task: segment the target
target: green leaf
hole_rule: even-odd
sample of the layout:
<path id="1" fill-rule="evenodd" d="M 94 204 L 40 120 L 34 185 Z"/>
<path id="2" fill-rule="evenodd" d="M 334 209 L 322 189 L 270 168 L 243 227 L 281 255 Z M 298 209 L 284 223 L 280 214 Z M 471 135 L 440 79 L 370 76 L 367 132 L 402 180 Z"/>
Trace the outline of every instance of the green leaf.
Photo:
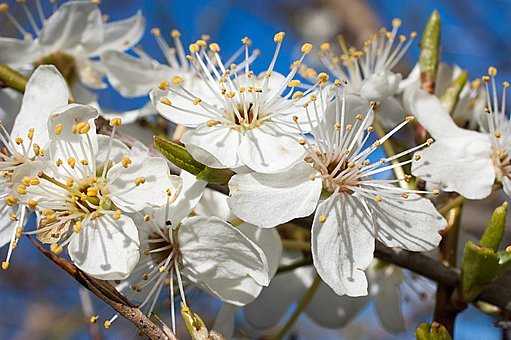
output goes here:
<path id="1" fill-rule="evenodd" d="M 196 176 L 197 179 L 206 181 L 209 183 L 226 185 L 234 173 L 231 169 L 219 169 L 211 168 L 195 160 L 189 152 L 182 146 L 177 143 L 155 135 L 154 142 L 155 146 L 160 153 L 176 166 Z"/>
<path id="2" fill-rule="evenodd" d="M 438 66 L 440 58 L 440 39 L 441 25 L 439 12 L 435 10 L 431 15 L 424 29 L 420 46 L 421 50 L 419 60 L 421 75 L 421 79 L 424 89 L 433 94 L 435 84 Z"/>
<path id="3" fill-rule="evenodd" d="M 487 285 L 493 281 L 501 273 L 501 268 L 499 264 L 499 257 L 493 249 L 479 246 L 469 240 L 465 246 L 462 268 L 462 292 L 464 300 L 467 302 L 473 301 Z"/>
<path id="4" fill-rule="evenodd" d="M 452 338 L 446 328 L 442 325 L 436 322 L 431 323 L 433 324 L 424 323 L 420 324 L 416 331 L 416 340 L 451 340 Z"/>
<path id="5" fill-rule="evenodd" d="M 453 113 L 457 103 L 459 99 L 459 95 L 463 88 L 467 82 L 468 78 L 468 74 L 466 71 L 462 71 L 460 75 L 455 79 L 451 83 L 441 98 L 441 102 L 447 109 L 449 113 Z"/>
<path id="6" fill-rule="evenodd" d="M 480 245 L 497 251 L 500 244 L 504 235 L 505 228 L 508 203 L 504 202 L 503 204 L 495 209 L 492 215 L 491 219 L 488 223 L 483 235 L 480 241 Z"/>
<path id="7" fill-rule="evenodd" d="M 155 136 L 154 141 L 155 146 L 159 152 L 171 162 L 178 167 L 196 176 L 202 171 L 204 170 L 206 166 L 199 162 L 195 160 L 187 150 L 182 146 L 174 142 L 167 139 L 161 137 Z"/>

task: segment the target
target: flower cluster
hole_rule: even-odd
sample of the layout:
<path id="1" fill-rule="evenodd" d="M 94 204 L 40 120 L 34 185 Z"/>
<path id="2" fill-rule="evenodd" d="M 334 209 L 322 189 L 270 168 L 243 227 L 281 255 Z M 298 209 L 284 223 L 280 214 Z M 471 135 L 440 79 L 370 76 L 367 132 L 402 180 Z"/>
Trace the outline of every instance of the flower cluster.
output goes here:
<path id="1" fill-rule="evenodd" d="M 284 71 L 276 69 L 278 56 L 284 47 L 285 32 L 273 35 L 275 47 L 270 62 L 260 74 L 252 67 L 260 52 L 248 37 L 241 38 L 241 47 L 229 58 L 222 58 L 220 45 L 205 35 L 185 47 L 179 31 L 171 30 L 172 48 L 157 28 L 150 30 L 168 63 L 162 65 L 136 45 L 145 29 L 142 14 L 110 24 L 103 18 L 95 1 L 73 1 L 63 4 L 47 19 L 38 0 L 34 10 L 21 1 L 32 29 L 26 30 L 11 13 L 7 4 L 0 4 L 0 11 L 16 28 L 22 39 L 0 37 L 0 63 L 20 70 L 29 65 L 30 77 L 12 128 L 0 124 L 0 245 L 9 248 L 1 267 L 8 270 L 14 250 L 23 235 L 32 235 L 58 255 L 65 249 L 74 265 L 93 278 L 110 281 L 148 315 L 153 314 L 161 295 L 170 296 L 172 330 L 176 330 L 175 298 L 188 313 L 187 291 L 194 286 L 224 301 L 221 315 L 224 322 L 217 325 L 227 336 L 237 308 L 241 308 L 250 329 L 262 332 L 277 325 L 291 304 L 312 287 L 319 290 L 304 312 L 323 327 L 343 327 L 373 296 L 383 324 L 391 332 L 403 331 L 405 322 L 399 307 L 400 287 L 405 280 L 414 290 L 411 275 L 392 265 L 373 259 L 377 244 L 417 252 L 433 251 L 439 244 L 448 222 L 436 209 L 441 191 L 456 192 L 469 199 L 483 199 L 500 186 L 511 196 L 511 124 L 505 113 L 507 81 L 500 101 L 493 66 L 481 80 L 466 84 L 466 74 L 457 67 L 440 64 L 434 93 L 422 88 L 420 64 L 405 78 L 393 70 L 406 53 L 417 34 L 399 35 L 400 19 L 393 20 L 391 30 L 381 29 L 358 50 L 341 41 L 340 55 L 331 43 L 322 43 L 317 54 L 312 44 L 302 43 L 296 60 Z M 129 122 L 154 113 L 186 131 L 171 149 L 159 148 L 161 154 L 139 142 L 118 135 L 124 118 Z M 149 96 L 148 105 L 133 115 L 100 117 L 100 110 L 78 95 L 76 80 L 94 89 L 106 86 L 103 77 L 124 97 Z M 315 58 L 325 66 L 320 72 L 305 65 L 306 58 Z M 413 142 L 394 144 L 395 140 L 419 130 Z M 224 194 L 207 187 L 208 181 L 223 184 Z M 460 79 L 465 79 L 454 99 L 448 100 Z M 36 216 L 35 227 L 28 222 L 32 213 Z M 117 315 L 104 323 L 108 328 Z M 182 169 L 179 174 L 169 161 Z"/>

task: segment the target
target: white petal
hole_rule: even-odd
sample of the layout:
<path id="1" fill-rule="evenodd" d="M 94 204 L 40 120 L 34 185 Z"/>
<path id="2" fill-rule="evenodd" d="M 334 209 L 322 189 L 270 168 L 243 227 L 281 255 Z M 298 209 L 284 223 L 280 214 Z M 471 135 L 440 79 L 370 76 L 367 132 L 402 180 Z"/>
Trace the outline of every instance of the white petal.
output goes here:
<path id="1" fill-rule="evenodd" d="M 109 215 L 103 215 L 103 216 L 87 223 L 79 234 L 74 234 L 71 241 L 68 246 L 68 250 L 71 260 L 82 270 L 93 277 L 104 280 L 118 280 L 126 278 L 134 268 L 139 259 L 139 245 L 138 232 L 136 226 L 129 217 L 122 215 L 120 219 L 116 221 Z"/>
<path id="2" fill-rule="evenodd" d="M 0 248 L 8 244 L 11 240 L 16 223 L 14 223 L 10 218 L 10 214 L 14 211 L 11 207 L 3 203 L 0 206 Z"/>
<path id="3" fill-rule="evenodd" d="M 321 282 L 312 300 L 306 309 L 306 315 L 319 325 L 326 328 L 335 329 L 341 328 L 345 326 L 356 317 L 361 310 L 366 306 L 369 301 L 369 296 L 364 296 L 358 297 L 340 296 L 335 294 L 332 289 L 322 282 Z"/>
<path id="4" fill-rule="evenodd" d="M 265 255 L 269 266 L 270 277 L 274 277 L 278 269 L 279 263 L 280 263 L 283 249 L 281 239 L 276 229 L 262 229 L 248 223 L 242 223 L 237 228 L 247 237 L 261 248 Z"/>
<path id="5" fill-rule="evenodd" d="M 132 159 L 133 163 L 126 168 L 120 163 L 113 166 L 107 173 L 107 178 L 112 202 L 121 209 L 128 212 L 140 211 L 146 207 L 154 206 L 159 207 L 164 206 L 167 201 L 167 195 L 166 190 L 170 189 L 175 192 L 166 160 L 158 157 L 152 157 L 143 159 Z M 139 185 L 134 184 L 137 178 L 144 178 L 145 182 Z"/>
<path id="6" fill-rule="evenodd" d="M 403 121 L 405 116 L 404 111 L 399 102 L 393 97 L 387 97 L 380 102 L 379 108 L 377 112 L 378 118 L 383 126 L 387 129 L 391 129 Z"/>
<path id="7" fill-rule="evenodd" d="M 311 180 L 310 176 L 316 175 L 316 171 L 306 163 L 300 163 L 288 171 L 277 174 L 239 174 L 232 177 L 229 183 L 230 193 L 229 205 L 233 213 L 243 220 L 261 227 L 273 227 L 299 217 L 305 217 L 313 213 L 318 203 L 322 188 L 322 181 L 318 178 Z"/>
<path id="8" fill-rule="evenodd" d="M 76 64 L 78 76 L 81 82 L 87 86 L 94 89 L 103 89 L 107 87 L 107 85 L 102 79 L 105 73 L 104 69 L 99 62 L 82 57 L 75 57 Z"/>
<path id="9" fill-rule="evenodd" d="M 0 55 L 0 64 L 7 64 L 13 66 L 18 66 L 31 63 L 35 61 L 39 56 L 40 50 L 37 42 L 31 39 L 17 39 L 6 37 L 0 37 L 0 49 L 2 52 Z"/>
<path id="10" fill-rule="evenodd" d="M 398 74 L 387 71 L 372 74 L 368 79 L 364 80 L 360 92 L 361 96 L 365 98 L 370 101 L 375 100 L 379 101 L 395 94 L 398 90 L 399 84 L 402 79 L 401 74 Z"/>
<path id="11" fill-rule="evenodd" d="M 205 124 L 195 129 L 186 131 L 181 140 L 187 147 L 190 145 L 197 147 L 210 154 L 210 157 L 204 157 L 206 154 L 200 152 L 196 153 L 197 149 L 192 147 L 187 149 L 192 155 L 196 159 L 200 162 L 209 166 L 214 167 L 220 163 L 223 168 L 232 168 L 239 167 L 241 163 L 238 151 L 241 140 L 240 133 L 228 127 L 222 125 L 218 125 L 210 127 Z"/>
<path id="12" fill-rule="evenodd" d="M 375 221 L 375 236 L 386 245 L 390 247 L 397 247 L 413 251 L 426 251 L 431 250 L 437 247 L 441 239 L 439 232 L 447 226 L 445 219 L 441 216 L 431 202 L 427 199 L 411 193 L 407 199 L 384 199 L 379 203 L 372 200 L 366 200 Z"/>
<path id="13" fill-rule="evenodd" d="M 153 60 L 149 60 L 140 58 L 136 58 L 128 54 L 117 51 L 107 51 L 101 55 L 101 60 L 106 70 L 108 79 L 112 86 L 122 95 L 126 97 L 132 97 L 148 95 L 151 89 L 165 79 L 170 79 L 174 73 L 167 65 L 162 65 Z"/>
<path id="14" fill-rule="evenodd" d="M 373 226 L 371 221 L 364 212 L 363 207 L 358 206 L 357 202 L 348 195 L 338 194 L 330 197 L 319 205 L 315 215 L 312 230 L 311 243 L 314 266 L 324 282 L 332 288 L 336 294 L 356 297 L 366 295 L 368 286 L 364 271 L 369 265 L 373 258 L 374 247 Z M 326 217 L 325 222 L 321 223 L 322 216 Z"/>
<path id="15" fill-rule="evenodd" d="M 182 169 L 180 176 L 179 176 L 182 182 L 182 186 L 175 201 L 169 206 L 169 218 L 173 225 L 178 225 L 182 219 L 190 215 L 190 214 L 201 198 L 207 185 L 207 182 L 195 179 L 196 177 Z"/>
<path id="16" fill-rule="evenodd" d="M 34 132 L 33 143 L 37 144 L 41 147 L 45 147 L 48 141 L 48 127 L 47 122 L 49 117 L 56 109 L 67 105 L 69 96 L 69 91 L 66 82 L 55 67 L 51 65 L 43 65 L 36 69 L 28 81 L 20 110 L 16 118 L 11 134 L 11 138 L 21 137 L 25 139 L 29 129 L 34 127 Z"/>
<path id="17" fill-rule="evenodd" d="M 99 49 L 95 51 L 94 55 L 96 56 L 105 51 L 109 51 L 113 50 L 118 51 L 124 51 L 134 46 L 139 42 L 143 35 L 145 26 L 145 19 L 140 10 L 135 15 L 126 19 L 110 22 L 103 25 L 104 33 L 104 39 Z"/>
<path id="18" fill-rule="evenodd" d="M 511 197 L 511 181 L 508 177 L 504 177 L 500 180 L 502 181 L 503 189 L 507 196 L 510 197 Z"/>
<path id="19" fill-rule="evenodd" d="M 491 148 L 488 136 L 474 132 L 469 132 L 466 137 L 442 138 L 420 152 L 421 159 L 412 163 L 412 174 L 429 182 L 441 184 L 444 191 L 454 191 L 459 193 L 469 199 L 481 199 L 487 197 L 491 192 L 495 177 L 495 173 L 490 156 Z"/>
<path id="20" fill-rule="evenodd" d="M 243 134 L 241 140 L 240 148 L 238 152 L 243 164 L 257 172 L 264 173 L 273 173 L 282 171 L 287 169 L 302 159 L 305 152 L 303 146 L 298 143 L 298 138 L 283 134 L 282 130 L 275 124 L 268 122 L 262 124 L 261 127 L 252 129 Z"/>
<path id="21" fill-rule="evenodd" d="M 269 281 L 268 265 L 261 249 L 246 237 L 240 231 L 229 224 L 215 217 L 206 218 L 202 217 L 194 217 L 183 220 L 177 236 L 181 247 L 183 266 L 189 276 L 194 277 L 194 281 L 203 284 L 222 299 L 238 305 L 246 303 L 246 299 L 253 295 L 251 290 L 239 289 L 240 281 L 250 277 L 260 285 L 268 285 Z"/>
<path id="22" fill-rule="evenodd" d="M 228 221 L 232 220 L 234 217 L 230 210 L 228 203 L 228 196 L 224 194 L 214 190 L 206 189 L 203 194 L 201 199 L 197 205 L 195 209 L 196 213 L 200 216 L 214 216 L 218 217 L 223 220 Z"/>
<path id="23" fill-rule="evenodd" d="M 238 308 L 234 305 L 229 304 L 224 302 L 220 308 L 219 312 L 217 314 L 212 330 L 213 330 L 222 335 L 227 339 L 232 339 L 234 334 L 235 324 L 235 315 Z"/>
<path id="24" fill-rule="evenodd" d="M 389 332 L 394 334 L 402 332 L 406 330 L 403 314 L 401 309 L 400 286 L 403 282 L 403 278 L 400 270 L 392 266 L 378 270 L 382 273 L 378 273 L 371 284 L 371 294 L 374 298 L 374 305 L 382 326 Z"/>
<path id="25" fill-rule="evenodd" d="M 122 160 L 122 157 L 127 155 L 130 153 L 130 149 L 122 142 L 117 139 L 109 137 L 104 135 L 98 134 L 97 137 L 98 148 L 98 152 L 95 156 L 98 165 L 107 162 L 107 155 L 109 160 L 114 162 L 118 162 Z M 110 153 L 108 153 L 109 147 L 110 149 Z"/>
<path id="26" fill-rule="evenodd" d="M 88 160 L 88 167 L 89 171 L 93 170 L 94 163 L 98 148 L 97 139 L 96 128 L 94 120 L 98 115 L 95 107 L 77 104 L 69 104 L 54 111 L 50 116 L 48 122 L 48 130 L 50 133 L 50 158 L 55 161 L 61 159 L 64 165 L 70 172 L 83 170 L 81 164 L 73 170 L 68 166 L 66 160 L 71 157 L 75 158 L 77 162 L 84 160 Z M 88 122 L 90 125 L 90 130 L 85 134 L 76 134 L 72 132 L 73 126 L 79 122 Z M 55 134 L 55 127 L 60 124 L 62 125 L 62 132 L 58 135 Z"/>
<path id="27" fill-rule="evenodd" d="M 2 123 L 7 131 L 12 131 L 13 125 L 21 106 L 23 95 L 16 91 L 15 90 L 6 88 L 0 91 L 0 119 Z"/>
<path id="28" fill-rule="evenodd" d="M 101 114 L 101 111 L 98 102 L 98 95 L 83 84 L 78 81 L 76 81 L 71 84 L 71 92 L 73 95 L 75 102 L 87 105 L 94 106 Z M 119 117 L 119 115 L 116 116 Z M 125 121 L 122 122 L 125 123 Z"/>
<path id="29" fill-rule="evenodd" d="M 70 49 L 80 46 L 86 49 L 91 50 L 96 48 L 103 42 L 103 23 L 100 10 L 97 5 L 86 1 L 73 1 L 64 4 L 45 21 L 38 38 L 41 45 L 48 46 L 54 51 Z"/>

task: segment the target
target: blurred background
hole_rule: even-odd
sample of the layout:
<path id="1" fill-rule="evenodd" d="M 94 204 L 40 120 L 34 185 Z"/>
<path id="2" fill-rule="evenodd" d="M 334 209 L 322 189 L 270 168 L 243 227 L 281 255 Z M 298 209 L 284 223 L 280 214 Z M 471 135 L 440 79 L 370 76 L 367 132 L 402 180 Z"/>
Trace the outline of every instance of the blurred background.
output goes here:
<path id="1" fill-rule="evenodd" d="M 387 0 L 268 0 L 250 1 L 206 0 L 189 1 L 137 0 L 103 0 L 99 7 L 112 21 L 133 15 L 140 9 L 147 19 L 147 33 L 141 42 L 141 47 L 153 57 L 163 62 L 163 57 L 149 31 L 152 27 L 158 27 L 167 38 L 171 29 L 180 29 L 185 45 L 205 34 L 209 34 L 212 40 L 219 43 L 225 56 L 230 56 L 240 45 L 240 39 L 247 35 L 262 52 L 254 64 L 255 71 L 262 71 L 272 57 L 274 49 L 273 34 L 284 30 L 287 34 L 276 68 L 285 71 L 297 55 L 302 42 L 307 41 L 316 44 L 334 39 L 341 32 L 349 43 L 358 46 L 382 25 L 389 27 L 392 19 L 397 17 L 403 20 L 402 31 L 407 34 L 415 30 L 420 34 L 427 19 L 434 9 L 439 9 L 442 21 L 442 61 L 457 64 L 468 71 L 471 78 L 481 77 L 490 65 L 497 66 L 501 80 L 511 79 L 511 44 L 509 23 L 511 19 L 511 0 L 474 0 L 470 1 L 448 0 L 422 1 Z M 129 323 L 119 320 L 108 330 L 90 326 L 82 311 L 78 286 L 63 273 L 35 251 L 28 240 L 24 239 L 20 243 L 9 271 L 0 273 L 0 339 L 88 339 L 92 334 L 103 339 L 128 339 L 138 337 Z M 297 339 L 409 339 L 414 337 L 414 330 L 420 322 L 431 321 L 432 301 L 428 298 L 419 300 L 417 295 L 412 294 L 405 299 L 409 332 L 396 336 L 386 333 L 380 324 L 371 304 L 346 329 L 336 330 L 322 329 L 303 316 L 291 336 Z M 498 339 L 506 337 L 492 319 L 471 308 L 460 316 L 456 325 L 456 337 L 460 339 Z M 503 201 L 503 197 L 491 197 L 476 206 L 468 204 L 462 221 L 466 235 L 479 235 L 484 222 L 489 216 L 490 208 Z M 123 98 L 110 89 L 99 91 L 99 101 L 103 108 L 120 112 L 141 107 L 147 98 L 129 99 Z M 194 308 L 211 321 L 218 308 L 218 302 L 192 291 Z M 399 67 L 404 74 L 411 69 L 420 51 L 416 41 Z M 112 310 L 93 298 L 93 309 L 101 317 L 99 325 L 113 314 Z M 10 0 L 11 11 L 22 22 L 27 21 L 21 7 Z M 1 16 L 0 35 L 8 34 L 13 29 Z M 49 14 L 50 4 L 43 0 L 45 11 Z M 162 317 L 168 316 L 168 310 L 161 310 Z M 32 0 L 26 0 L 29 6 L 35 6 Z M 0 256 L 5 257 L 5 249 L 1 249 Z"/>

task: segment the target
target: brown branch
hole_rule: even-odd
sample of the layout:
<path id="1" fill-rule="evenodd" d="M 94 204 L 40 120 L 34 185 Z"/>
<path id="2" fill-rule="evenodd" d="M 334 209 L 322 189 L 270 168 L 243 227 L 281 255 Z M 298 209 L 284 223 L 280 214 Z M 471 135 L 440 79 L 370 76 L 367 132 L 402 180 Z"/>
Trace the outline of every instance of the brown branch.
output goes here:
<path id="1" fill-rule="evenodd" d="M 92 278 L 80 270 L 72 263 L 58 256 L 44 248 L 43 246 L 32 238 L 30 238 L 34 247 L 59 267 L 66 272 L 78 282 L 115 310 L 122 316 L 134 324 L 142 334 L 153 340 L 177 340 L 174 334 L 167 329 L 169 328 L 162 329 L 146 316 L 142 312 L 142 311 L 133 305 L 112 286 L 108 282 Z"/>

